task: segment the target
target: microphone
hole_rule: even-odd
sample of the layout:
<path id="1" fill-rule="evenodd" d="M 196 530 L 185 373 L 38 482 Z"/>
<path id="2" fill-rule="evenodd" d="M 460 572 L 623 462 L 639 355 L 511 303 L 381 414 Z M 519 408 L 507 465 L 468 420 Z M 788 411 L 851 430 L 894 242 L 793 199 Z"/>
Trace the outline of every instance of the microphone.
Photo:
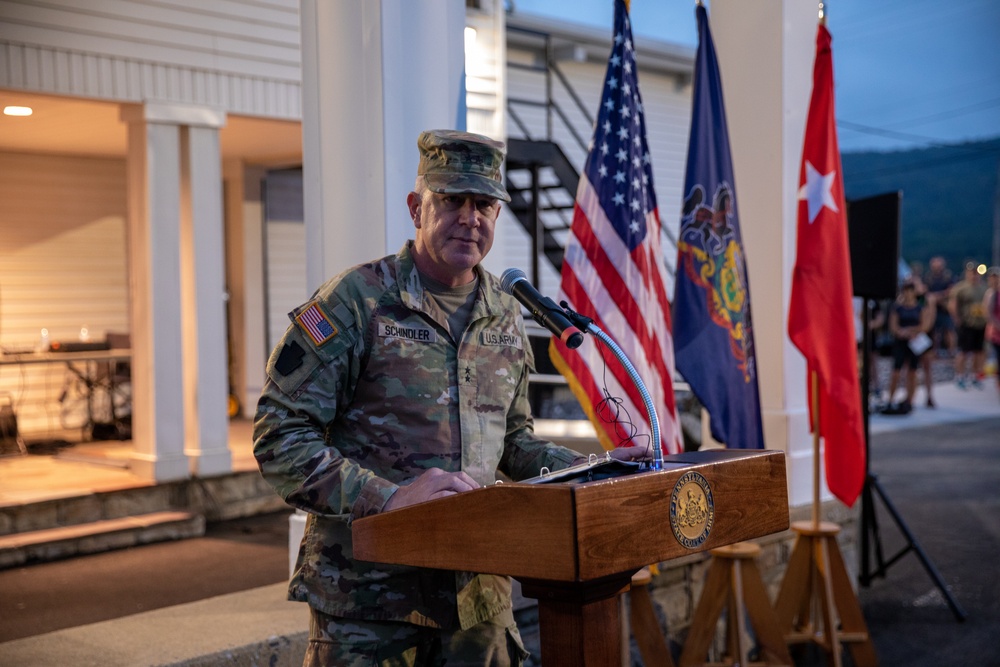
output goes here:
<path id="1" fill-rule="evenodd" d="M 501 275 L 501 287 L 504 291 L 513 296 L 529 310 L 534 320 L 548 330 L 565 344 L 569 349 L 575 349 L 583 343 L 584 337 L 582 332 L 570 322 L 564 311 L 551 299 L 540 294 L 527 280 L 525 273 L 519 269 L 509 268 Z"/>

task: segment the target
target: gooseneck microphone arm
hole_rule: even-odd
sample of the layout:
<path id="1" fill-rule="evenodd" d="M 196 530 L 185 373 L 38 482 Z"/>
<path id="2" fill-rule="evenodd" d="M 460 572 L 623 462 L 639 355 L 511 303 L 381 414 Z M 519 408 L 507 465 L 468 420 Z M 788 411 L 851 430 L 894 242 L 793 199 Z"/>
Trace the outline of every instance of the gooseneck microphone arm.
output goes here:
<path id="1" fill-rule="evenodd" d="M 569 308 L 566 301 L 561 301 L 560 304 L 569 320 L 583 330 L 595 336 L 608 347 L 625 370 L 639 392 L 648 415 L 652 434 L 653 452 L 653 460 L 650 465 L 652 470 L 661 470 L 663 466 L 663 455 L 660 440 L 660 427 L 654 403 L 643 381 L 634 366 L 613 339 L 596 325 L 591 318 L 581 315 Z"/>
<path id="2" fill-rule="evenodd" d="M 636 369 L 615 341 L 597 326 L 592 319 L 574 312 L 564 300 L 559 306 L 549 298 L 541 295 L 528 281 L 523 271 L 515 268 L 509 268 L 501 275 L 501 289 L 513 296 L 530 311 L 534 319 L 561 340 L 570 349 L 579 347 L 585 339 L 581 330 L 595 336 L 608 347 L 625 370 L 639 392 L 648 416 L 652 433 L 653 453 L 652 470 L 660 470 L 663 466 L 663 455 L 660 440 L 660 427 L 654 404 L 648 391 Z"/>

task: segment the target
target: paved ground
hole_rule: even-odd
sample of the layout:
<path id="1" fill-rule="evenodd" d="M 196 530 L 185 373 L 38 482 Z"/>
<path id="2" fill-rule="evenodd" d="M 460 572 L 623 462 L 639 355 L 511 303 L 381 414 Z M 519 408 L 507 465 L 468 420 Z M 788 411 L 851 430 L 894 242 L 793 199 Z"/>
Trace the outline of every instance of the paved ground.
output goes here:
<path id="1" fill-rule="evenodd" d="M 882 433 L 873 438 L 872 467 L 883 489 L 950 590 L 959 606 L 968 614 L 964 622 L 957 621 L 944 596 L 913 551 L 888 567 L 885 577 L 860 590 L 859 596 L 883 665 L 918 667 L 943 665 L 1000 666 L 1000 565 L 1000 417 L 993 419 Z M 881 502 L 876 501 L 886 561 L 907 546 L 907 541 Z"/>
<path id="2" fill-rule="evenodd" d="M 172 542 L 153 544 L 0 571 L 0 642 L 112 619 L 285 581 L 288 577 L 288 511 L 209 525 L 204 537 Z"/>
<path id="3" fill-rule="evenodd" d="M 968 618 L 959 623 L 932 578 L 912 550 L 887 567 L 885 575 L 859 591 L 859 597 L 883 667 L 1000 666 L 1000 562 L 1000 397 L 993 381 L 982 391 L 961 391 L 946 382 L 934 387 L 939 406 L 935 411 L 920 407 L 907 416 L 872 415 L 871 468 L 894 506 Z M 211 526 L 207 537 L 0 571 L 0 642 L 129 615 L 283 581 L 287 576 L 287 514 L 279 514 Z M 887 561 L 908 543 L 881 501 L 877 502 L 879 541 Z M 800 651 L 795 657 L 798 667 L 826 664 L 815 651 Z M 5 652 L 0 643 L 0 666 Z"/>
<path id="4" fill-rule="evenodd" d="M 895 415 L 879 414 L 873 410 L 870 422 L 870 432 L 873 436 L 893 431 L 928 428 L 940 425 L 1000 416 L 1000 398 L 995 377 L 989 377 L 977 388 L 961 389 L 951 380 L 934 383 L 932 391 L 936 407 L 930 408 L 926 406 L 926 390 L 922 386 L 917 389 L 912 411 L 905 415 Z M 950 362 L 939 364 L 942 374 L 951 375 Z M 900 389 L 895 397 L 901 401 L 903 393 Z M 1000 444 L 1000 434 L 996 439 Z"/>

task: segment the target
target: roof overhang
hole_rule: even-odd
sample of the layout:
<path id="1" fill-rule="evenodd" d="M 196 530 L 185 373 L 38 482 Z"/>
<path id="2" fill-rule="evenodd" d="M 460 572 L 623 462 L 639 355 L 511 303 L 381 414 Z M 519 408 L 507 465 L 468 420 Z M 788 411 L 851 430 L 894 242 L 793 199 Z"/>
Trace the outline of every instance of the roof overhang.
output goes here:
<path id="1" fill-rule="evenodd" d="M 612 37 L 609 32 L 579 24 L 517 13 L 509 13 L 507 17 L 507 46 L 530 50 L 544 50 L 544 42 L 546 35 L 550 38 L 553 54 L 557 60 L 606 63 L 610 53 Z M 696 51 L 693 47 L 637 36 L 635 40 L 637 62 L 641 68 L 677 76 L 684 80 L 689 80 L 693 74 Z"/>

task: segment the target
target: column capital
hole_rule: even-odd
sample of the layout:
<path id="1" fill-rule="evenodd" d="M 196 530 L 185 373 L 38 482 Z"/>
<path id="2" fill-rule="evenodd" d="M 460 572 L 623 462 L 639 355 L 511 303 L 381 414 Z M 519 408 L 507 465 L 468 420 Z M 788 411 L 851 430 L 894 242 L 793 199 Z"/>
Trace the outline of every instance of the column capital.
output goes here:
<path id="1" fill-rule="evenodd" d="M 225 126 L 227 118 L 227 113 L 223 109 L 202 106 L 174 103 L 146 101 L 140 104 L 127 104 L 121 106 L 120 115 L 121 120 L 128 123 L 143 122 L 204 127 L 219 129 Z"/>

